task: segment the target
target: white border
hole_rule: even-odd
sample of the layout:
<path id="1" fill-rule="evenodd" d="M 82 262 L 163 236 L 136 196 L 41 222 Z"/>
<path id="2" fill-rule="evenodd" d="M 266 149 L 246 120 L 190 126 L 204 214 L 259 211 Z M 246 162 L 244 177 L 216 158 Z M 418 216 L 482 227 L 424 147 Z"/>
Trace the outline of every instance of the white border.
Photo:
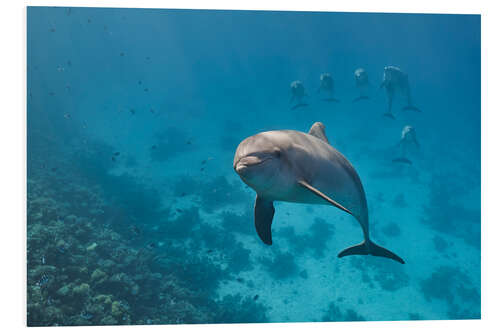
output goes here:
<path id="1" fill-rule="evenodd" d="M 498 325 L 499 267 L 497 236 L 500 232 L 498 215 L 493 208 L 498 205 L 496 187 L 500 185 L 498 174 L 500 168 L 498 156 L 500 142 L 497 129 L 499 108 L 498 99 L 498 63 L 500 59 L 498 40 L 499 23 L 498 6 L 495 1 L 446 1 L 424 0 L 412 1 L 390 0 L 365 1 L 357 0 L 332 1 L 258 0 L 241 2 L 214 0 L 207 1 L 181 0 L 169 1 L 145 0 L 43 1 L 7 1 L 0 12 L 2 28 L 0 32 L 2 45 L 1 58 L 1 122 L 0 140 L 2 161 L 0 174 L 2 178 L 1 205 L 1 264 L 0 325 L 4 331 L 26 329 L 25 322 L 26 287 L 25 246 L 26 148 L 25 110 L 26 64 L 26 5 L 39 6 L 76 6 L 99 7 L 230 9 L 338 11 L 437 13 L 481 14 L 482 28 L 482 245 L 482 321 L 434 321 L 346 323 L 278 324 L 154 326 L 58 328 L 58 331 L 75 330 L 120 331 L 169 331 L 180 332 L 193 331 L 224 332 L 266 330 L 278 331 L 303 330 L 353 332 L 369 330 L 373 332 L 399 332 L 403 329 L 411 332 L 468 330 L 490 331 Z"/>

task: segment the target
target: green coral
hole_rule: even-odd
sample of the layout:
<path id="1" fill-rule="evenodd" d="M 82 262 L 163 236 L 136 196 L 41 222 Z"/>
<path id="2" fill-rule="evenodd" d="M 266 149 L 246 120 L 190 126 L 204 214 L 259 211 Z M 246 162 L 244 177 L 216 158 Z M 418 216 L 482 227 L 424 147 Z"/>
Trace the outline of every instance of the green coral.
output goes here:
<path id="1" fill-rule="evenodd" d="M 73 293 L 76 295 L 85 295 L 89 293 L 90 289 L 90 288 L 89 284 L 86 283 L 82 283 L 82 284 L 73 288 Z"/>

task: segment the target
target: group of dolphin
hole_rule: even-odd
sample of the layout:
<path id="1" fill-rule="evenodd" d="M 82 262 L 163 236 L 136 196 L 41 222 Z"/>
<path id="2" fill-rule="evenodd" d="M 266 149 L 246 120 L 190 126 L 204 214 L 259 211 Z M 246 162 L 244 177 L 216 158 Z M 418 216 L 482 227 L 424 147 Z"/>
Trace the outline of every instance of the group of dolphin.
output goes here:
<path id="1" fill-rule="evenodd" d="M 404 260 L 396 254 L 387 249 L 376 244 L 370 239 L 368 210 L 365 192 L 361 180 L 352 164 L 328 142 L 325 132 L 325 126 L 319 122 L 315 122 L 307 133 L 293 130 L 279 130 L 262 132 L 247 138 L 240 143 L 236 150 L 233 162 L 233 168 L 243 181 L 256 192 L 254 211 L 254 223 L 258 235 L 265 244 L 272 245 L 271 227 L 275 211 L 273 203 L 279 201 L 299 203 L 331 205 L 353 216 L 359 223 L 363 232 L 364 240 L 359 244 L 346 248 L 338 254 L 338 258 L 351 255 L 370 255 L 388 258 L 404 264 Z M 407 104 L 403 109 L 419 111 L 412 103 L 407 75 L 395 66 L 386 66 L 384 70 L 384 79 L 381 86 L 386 89 L 389 104 L 388 113 L 392 116 L 392 101 L 395 93 L 399 91 L 407 98 Z M 404 156 L 404 152 L 409 144 L 418 145 L 413 127 L 404 126 L 399 144 L 403 149 L 403 157 L 393 160 L 397 162 L 409 163 Z M 367 99 L 365 88 L 369 85 L 368 74 L 360 67 L 354 73 L 356 84 L 360 91 L 360 96 L 353 101 Z M 338 101 L 334 96 L 334 82 L 331 74 L 325 73 L 320 76 L 321 84 L 317 92 L 324 91 L 329 94 L 327 101 Z M 291 83 L 292 99 L 298 103 L 293 108 L 304 106 L 303 97 L 307 95 L 303 85 L 299 80 Z"/>
<path id="2" fill-rule="evenodd" d="M 388 109 L 384 116 L 395 119 L 392 110 L 393 101 L 395 94 L 399 92 L 406 99 L 407 104 L 402 110 L 412 110 L 420 113 L 420 110 L 413 105 L 412 101 L 410 88 L 408 79 L 408 75 L 399 68 L 395 66 L 386 66 L 384 69 L 383 80 L 379 88 L 385 88 L 388 100 Z M 367 92 L 371 84 L 367 73 L 364 68 L 359 68 L 354 71 L 355 84 L 359 91 L 359 96 L 354 99 L 353 102 L 369 99 Z M 323 92 L 328 96 L 322 100 L 329 102 L 340 102 L 334 96 L 335 88 L 334 79 L 330 73 L 324 73 L 320 75 L 320 86 L 317 91 L 318 93 Z M 290 103 L 295 101 L 296 103 L 291 110 L 309 105 L 304 102 L 304 97 L 308 96 L 302 82 L 298 80 L 292 82 L 290 86 L 291 94 Z"/>

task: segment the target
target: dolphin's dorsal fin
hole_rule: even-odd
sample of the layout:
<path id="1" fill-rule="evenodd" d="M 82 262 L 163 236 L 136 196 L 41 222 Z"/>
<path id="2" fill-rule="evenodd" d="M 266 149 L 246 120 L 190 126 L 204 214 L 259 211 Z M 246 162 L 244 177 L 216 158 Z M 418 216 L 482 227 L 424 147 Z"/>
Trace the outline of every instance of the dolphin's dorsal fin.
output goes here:
<path id="1" fill-rule="evenodd" d="M 316 137 L 325 142 L 329 144 L 329 142 L 325 134 L 325 130 L 324 132 L 325 127 L 323 123 L 319 122 L 315 122 L 310 129 L 308 133 L 309 134 Z"/>
<path id="2" fill-rule="evenodd" d="M 257 195 L 255 203 L 254 212 L 255 226 L 257 233 L 263 242 L 268 245 L 272 245 L 272 241 L 271 226 L 275 210 L 273 204 L 273 202 L 262 198 L 261 196 Z"/>
<path id="3" fill-rule="evenodd" d="M 320 191 L 303 180 L 299 180 L 301 181 L 298 181 L 298 184 L 302 186 L 321 198 L 328 202 L 334 206 L 352 215 L 354 214 L 349 210 L 338 203 Z"/>

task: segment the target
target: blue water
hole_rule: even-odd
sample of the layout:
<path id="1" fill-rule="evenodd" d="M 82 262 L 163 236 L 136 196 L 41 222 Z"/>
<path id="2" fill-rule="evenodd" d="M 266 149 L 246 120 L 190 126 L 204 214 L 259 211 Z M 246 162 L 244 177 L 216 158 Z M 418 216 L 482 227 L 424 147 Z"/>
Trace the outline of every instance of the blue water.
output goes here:
<path id="1" fill-rule="evenodd" d="M 28 322 L 30 326 L 195 323 L 446 319 L 480 319 L 480 17 L 476 15 L 450 15 L 117 9 L 29 7 L 27 20 L 28 236 Z M 275 202 L 272 246 L 263 245 L 253 227 L 254 192 L 243 183 L 232 167 L 235 149 L 244 138 L 265 130 L 290 129 L 307 132 L 315 121 L 323 121 L 330 143 L 347 157 L 358 172 L 367 194 L 372 239 L 406 259 L 405 265 L 383 258 L 367 256 L 336 257 L 341 250 L 362 240 L 361 228 L 354 218 L 333 207 Z M 423 112 L 401 111 L 406 102 L 399 94 L 393 104 L 394 120 L 382 116 L 388 107 L 385 91 L 379 88 L 385 66 L 395 65 L 408 75 L 413 102 Z M 413 125 L 421 148 L 407 151 L 411 165 L 392 161 L 401 155 L 398 145 L 404 125 Z M 354 69 L 364 67 L 370 79 L 369 100 L 352 102 L 359 94 L 354 81 Z M 318 92 L 320 74 L 327 72 L 334 78 L 336 103 L 324 102 Z M 292 110 L 290 83 L 298 79 L 304 83 L 307 106 Z"/>

